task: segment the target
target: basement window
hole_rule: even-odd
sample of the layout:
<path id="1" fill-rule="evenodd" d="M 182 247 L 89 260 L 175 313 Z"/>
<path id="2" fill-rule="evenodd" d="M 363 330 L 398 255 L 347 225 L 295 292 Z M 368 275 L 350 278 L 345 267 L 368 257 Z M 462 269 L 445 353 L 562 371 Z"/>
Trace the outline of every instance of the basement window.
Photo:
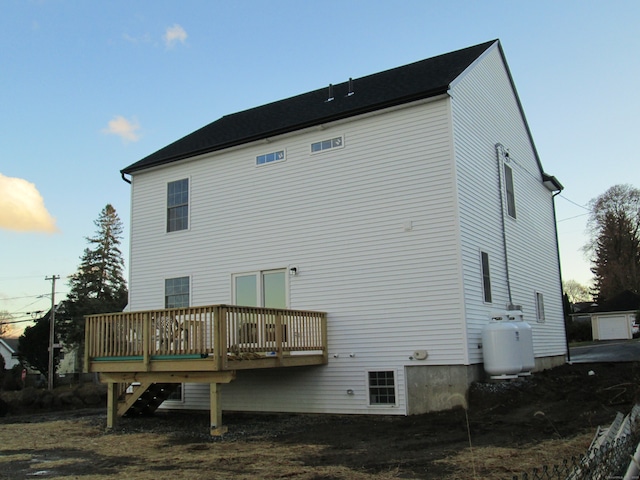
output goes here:
<path id="1" fill-rule="evenodd" d="M 369 405 L 396 405 L 396 400 L 394 371 L 368 371 Z"/>
<path id="2" fill-rule="evenodd" d="M 342 148 L 344 143 L 343 140 L 343 136 L 333 138 L 317 142 L 311 144 L 311 153 L 317 153 L 331 149 L 338 148 Z"/>
<path id="3" fill-rule="evenodd" d="M 260 155 L 256 157 L 256 165 L 262 165 L 286 160 L 285 159 L 285 153 L 284 149 L 279 151 L 273 152 L 266 154 Z"/>
<path id="4" fill-rule="evenodd" d="M 184 391 L 184 387 L 183 389 L 184 384 L 178 384 L 175 391 L 171 393 L 167 399 L 167 401 L 171 401 L 184 402 L 184 397 L 183 395 Z"/>

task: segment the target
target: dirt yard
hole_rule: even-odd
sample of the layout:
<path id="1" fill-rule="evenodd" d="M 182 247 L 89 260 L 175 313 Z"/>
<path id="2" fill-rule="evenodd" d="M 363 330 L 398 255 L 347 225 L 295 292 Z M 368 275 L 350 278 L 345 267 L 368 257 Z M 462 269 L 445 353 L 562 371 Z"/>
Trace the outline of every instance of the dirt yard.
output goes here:
<path id="1" fill-rule="evenodd" d="M 164 413 L 151 417 L 122 419 L 114 431 L 107 433 L 104 429 L 106 418 L 104 408 L 79 408 L 79 403 L 63 405 L 57 410 L 32 407 L 30 411 L 12 412 L 0 419 L 0 478 L 10 479 L 41 478 L 80 478 L 88 480 L 118 477 L 141 479 L 293 479 L 316 480 L 402 479 L 509 479 L 545 464 L 550 465 L 585 452 L 599 425 L 608 426 L 618 411 L 628 413 L 634 403 L 640 401 L 640 367 L 639 363 L 568 365 L 512 383 L 477 384 L 470 391 L 469 408 L 411 417 L 223 414 L 230 433 L 216 440 L 208 436 L 208 413 Z"/>

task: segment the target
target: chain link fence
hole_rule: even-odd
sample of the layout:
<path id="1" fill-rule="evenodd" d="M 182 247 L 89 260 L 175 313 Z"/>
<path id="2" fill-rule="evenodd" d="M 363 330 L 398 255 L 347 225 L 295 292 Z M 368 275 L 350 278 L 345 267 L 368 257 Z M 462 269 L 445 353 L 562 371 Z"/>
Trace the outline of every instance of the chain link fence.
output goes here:
<path id="1" fill-rule="evenodd" d="M 579 457 L 574 457 L 569 460 L 565 459 L 561 465 L 544 466 L 531 472 L 512 477 L 512 480 L 606 480 L 623 479 L 640 441 L 640 429 L 636 425 L 632 431 L 625 435 L 602 444 L 593 445 L 586 454 Z"/>

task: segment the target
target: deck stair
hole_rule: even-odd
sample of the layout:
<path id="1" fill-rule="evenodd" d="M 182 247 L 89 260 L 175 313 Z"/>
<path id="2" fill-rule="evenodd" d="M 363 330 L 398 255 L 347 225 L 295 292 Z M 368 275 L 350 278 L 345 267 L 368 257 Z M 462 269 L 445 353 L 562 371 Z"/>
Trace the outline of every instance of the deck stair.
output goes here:
<path id="1" fill-rule="evenodd" d="M 161 383 L 143 382 L 145 383 L 131 384 L 120 397 L 118 404 L 118 416 L 125 416 L 150 415 L 154 413 L 160 405 L 172 395 L 178 388 L 181 384 L 169 383 Z"/>
<path id="2" fill-rule="evenodd" d="M 85 371 L 100 374 L 100 381 L 107 384 L 107 428 L 112 429 L 118 416 L 152 414 L 182 384 L 209 384 L 211 435 L 221 435 L 226 429 L 222 425 L 221 386 L 235 380 L 237 371 L 261 369 L 326 365 L 328 361 L 327 334 L 327 313 L 323 312 L 220 304 L 194 307 L 120 312 L 85 316 Z"/>

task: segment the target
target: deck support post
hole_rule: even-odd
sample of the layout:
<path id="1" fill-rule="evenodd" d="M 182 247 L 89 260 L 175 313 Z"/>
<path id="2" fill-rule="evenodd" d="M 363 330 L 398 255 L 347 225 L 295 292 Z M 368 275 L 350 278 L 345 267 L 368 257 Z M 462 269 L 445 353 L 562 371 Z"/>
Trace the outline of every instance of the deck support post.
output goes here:
<path id="1" fill-rule="evenodd" d="M 118 401 L 118 384 L 113 382 L 108 382 L 107 395 L 107 430 L 114 428 L 117 417 Z"/>
<path id="2" fill-rule="evenodd" d="M 220 436 L 227 432 L 227 427 L 222 426 L 222 419 L 221 396 L 220 388 L 219 384 L 211 382 L 210 385 L 210 432 L 211 436 Z"/>

